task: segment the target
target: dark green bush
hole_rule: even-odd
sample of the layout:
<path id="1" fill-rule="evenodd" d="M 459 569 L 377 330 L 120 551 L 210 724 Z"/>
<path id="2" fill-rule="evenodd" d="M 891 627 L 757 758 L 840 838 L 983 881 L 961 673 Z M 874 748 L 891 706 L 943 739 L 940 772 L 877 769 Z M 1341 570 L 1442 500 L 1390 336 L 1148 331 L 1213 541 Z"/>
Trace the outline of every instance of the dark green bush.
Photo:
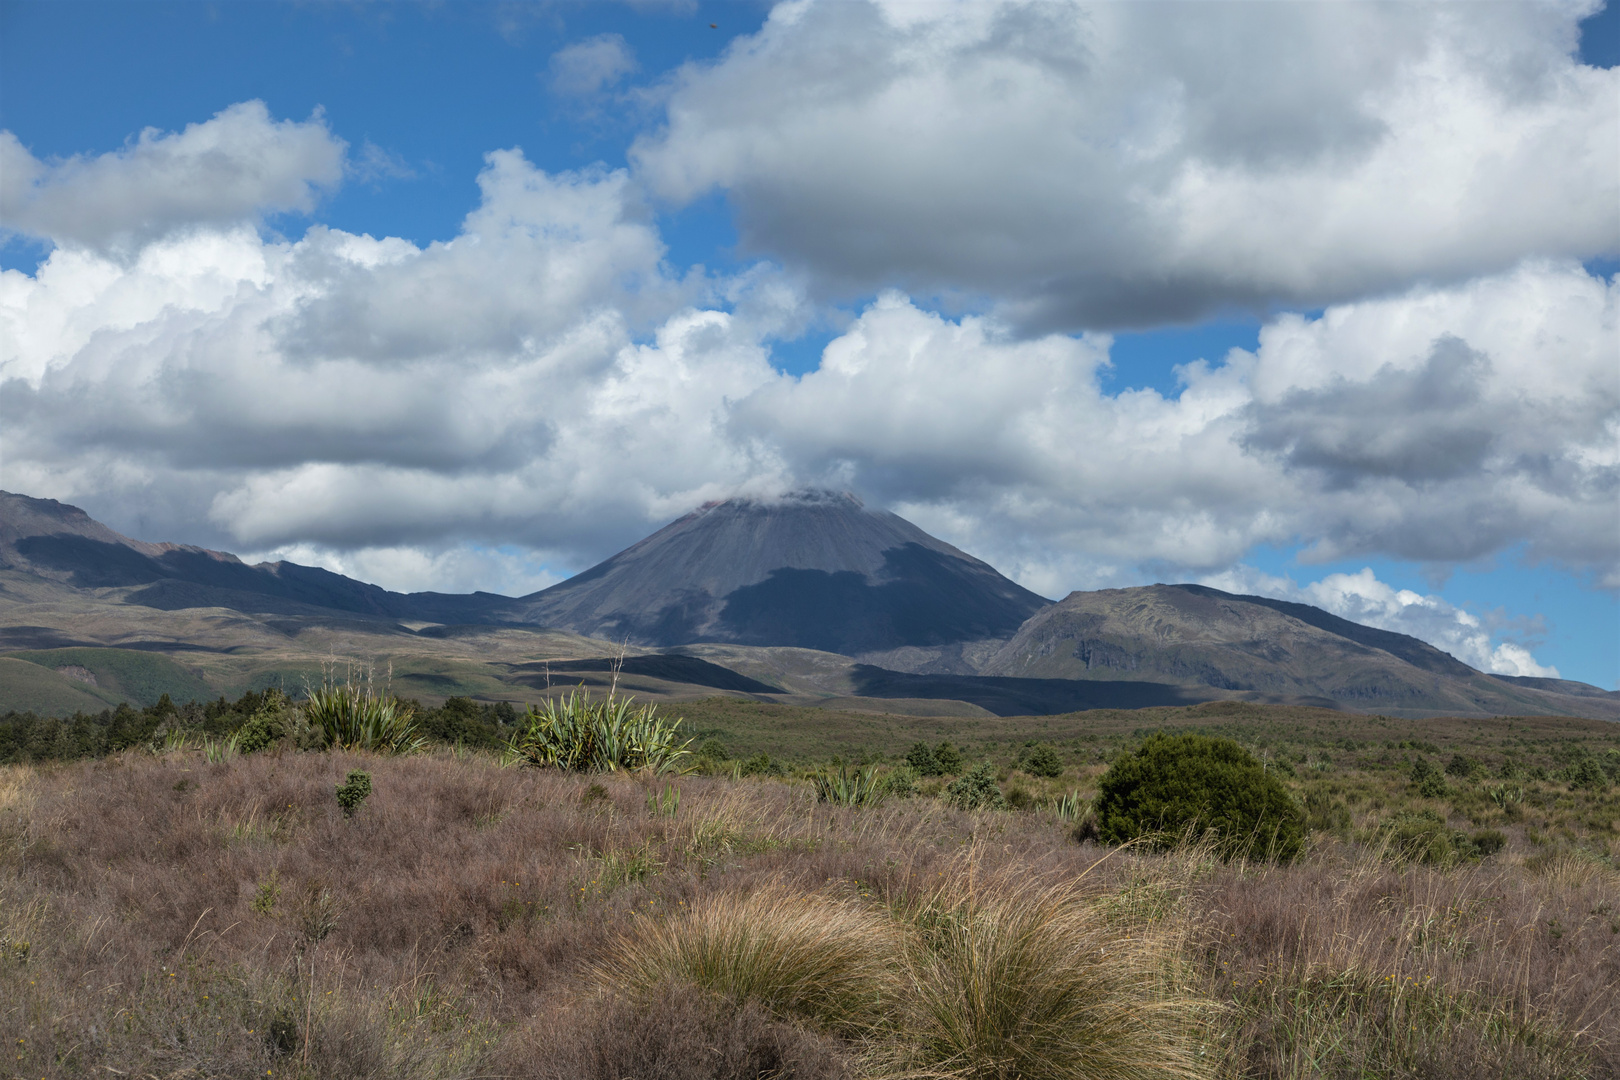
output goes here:
<path id="1" fill-rule="evenodd" d="M 238 753 L 249 754 L 266 748 L 283 739 L 290 731 L 287 713 L 288 703 L 279 690 L 271 689 L 263 693 L 259 707 L 239 730 Z"/>
<path id="2" fill-rule="evenodd" d="M 1410 773 L 1411 780 L 1418 786 L 1420 796 L 1427 798 L 1443 798 L 1449 793 L 1440 770 L 1428 758 L 1418 757 L 1412 762 Z"/>
<path id="3" fill-rule="evenodd" d="M 1570 786 L 1577 789 L 1602 790 L 1607 787 L 1608 779 L 1607 774 L 1598 760 L 1590 756 L 1584 756 L 1566 770 Z"/>
<path id="4" fill-rule="evenodd" d="M 784 766 L 779 762 L 771 758 L 768 753 L 762 751 L 743 763 L 740 770 L 743 775 L 752 776 L 784 776 L 786 771 Z"/>
<path id="5" fill-rule="evenodd" d="M 346 816 L 352 816 L 363 801 L 373 791 L 370 774 L 360 770 L 353 770 L 348 773 L 346 782 L 336 786 L 336 798 Z"/>
<path id="6" fill-rule="evenodd" d="M 951 804 L 963 810 L 986 809 L 1007 809 L 1007 803 L 997 783 L 992 764 L 986 760 L 970 772 L 953 781 L 945 790 L 945 798 Z"/>
<path id="7" fill-rule="evenodd" d="M 940 769 L 940 775 L 956 775 L 960 773 L 963 767 L 963 759 L 961 753 L 947 740 L 940 743 L 935 749 L 933 753 Z"/>
<path id="8" fill-rule="evenodd" d="M 1100 782 L 1096 809 L 1100 839 L 1110 844 L 1142 839 L 1157 847 L 1173 846 L 1185 835 L 1212 833 L 1223 856 L 1267 857 L 1286 862 L 1298 857 L 1304 846 L 1304 816 L 1283 785 L 1255 757 L 1232 740 L 1193 734 L 1165 735 L 1151 735 L 1136 752 L 1116 758 Z"/>
<path id="9" fill-rule="evenodd" d="M 1049 744 L 1041 743 L 1026 748 L 1019 761 L 1019 767 L 1025 772 L 1035 777 L 1056 778 L 1063 773 L 1063 763 L 1056 749 Z"/>
<path id="10" fill-rule="evenodd" d="M 717 738 L 709 737 L 700 745 L 694 756 L 699 759 L 718 763 L 729 760 L 730 756 L 724 744 Z"/>
<path id="11" fill-rule="evenodd" d="M 910 797 L 916 794 L 916 774 L 909 765 L 903 765 L 892 770 L 886 777 L 884 781 L 887 790 L 890 795 L 900 798 Z"/>
<path id="12" fill-rule="evenodd" d="M 1467 780 L 1471 778 L 1481 771 L 1480 765 L 1472 759 L 1460 753 L 1455 753 L 1445 768 L 1445 774 Z"/>
<path id="13" fill-rule="evenodd" d="M 906 763 L 917 775 L 927 777 L 943 775 L 944 770 L 934 753 L 924 742 L 918 742 L 911 747 L 906 756 Z"/>

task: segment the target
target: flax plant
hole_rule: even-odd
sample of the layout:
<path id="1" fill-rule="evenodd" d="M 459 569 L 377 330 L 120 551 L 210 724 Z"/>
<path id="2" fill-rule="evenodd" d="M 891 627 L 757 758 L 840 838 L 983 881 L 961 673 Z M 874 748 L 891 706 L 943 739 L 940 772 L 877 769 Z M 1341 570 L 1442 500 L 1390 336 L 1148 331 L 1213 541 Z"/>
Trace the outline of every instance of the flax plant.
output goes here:
<path id="1" fill-rule="evenodd" d="M 658 716 L 654 705 L 636 706 L 632 698 L 611 691 L 606 698 L 594 702 L 582 687 L 563 698 L 549 698 L 539 707 L 531 706 L 526 721 L 508 744 L 508 758 L 538 767 L 551 766 L 575 772 L 603 772 L 639 769 L 658 775 L 677 770 L 683 758 L 690 756 L 690 739 L 679 740 L 682 719 L 668 720 Z"/>
<path id="2" fill-rule="evenodd" d="M 328 668 L 320 687 L 308 689 L 308 696 L 301 709 L 305 721 L 317 732 L 323 745 L 332 748 L 403 754 L 417 753 L 427 746 L 426 737 L 418 732 L 414 711 L 387 692 L 375 693 L 369 670 L 363 685 L 351 676 L 339 685 Z"/>
<path id="3" fill-rule="evenodd" d="M 837 770 L 828 769 L 814 775 L 811 779 L 819 801 L 845 806 L 874 806 L 882 801 L 887 792 L 885 786 L 879 779 L 875 765 L 851 771 L 847 765 L 840 765 Z"/>

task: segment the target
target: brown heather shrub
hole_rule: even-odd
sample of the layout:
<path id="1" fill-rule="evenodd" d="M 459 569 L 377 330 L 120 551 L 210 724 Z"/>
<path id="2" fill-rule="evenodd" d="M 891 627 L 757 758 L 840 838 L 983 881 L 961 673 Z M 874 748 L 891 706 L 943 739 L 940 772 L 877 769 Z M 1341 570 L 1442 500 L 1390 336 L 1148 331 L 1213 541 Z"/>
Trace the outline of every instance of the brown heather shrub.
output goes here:
<path id="1" fill-rule="evenodd" d="M 1125 1040 L 1153 1027 L 1164 1046 L 1193 1045 L 1214 1075 L 1232 1077 L 1620 1077 L 1620 922 L 1612 861 L 1557 853 L 1527 868 L 1517 847 L 1470 866 L 1394 866 L 1350 845 L 1319 844 L 1288 868 L 1223 864 L 1192 851 L 1106 855 L 1048 813 L 963 812 L 923 797 L 857 809 L 819 802 L 804 782 L 559 774 L 443 752 L 409 757 L 273 751 L 210 764 L 197 751 L 0 772 L 0 1077 L 334 1077 L 829 1078 L 913 1069 L 913 1075 L 1060 1076 L 1030 1046 L 1074 1037 L 1061 1020 L 1106 993 L 1126 1011 Z M 909 941 L 884 977 L 907 983 L 875 1031 L 855 1038 L 844 1006 L 736 978 L 692 986 L 692 944 L 668 927 L 700 928 L 723 912 L 809 913 L 867 943 Z M 638 976 L 604 994 L 593 975 L 623 961 L 625 941 L 665 942 L 677 970 L 664 980 Z M 361 813 L 346 819 L 331 793 L 352 768 L 371 773 L 374 788 Z M 647 796 L 672 781 L 681 794 L 673 814 Z M 1049 982 L 1024 1015 L 1004 1005 Z M 999 1004 L 984 996 L 997 978 L 1008 985 Z M 847 956 L 846 973 L 872 958 Z"/>
<path id="2" fill-rule="evenodd" d="M 495 1063 L 502 1075 L 531 1076 L 538 1080 L 754 1080 L 789 1076 L 797 1080 L 854 1080 L 856 1073 L 849 1055 L 837 1040 L 770 1017 L 754 1003 L 732 1003 L 689 985 L 665 981 L 645 995 L 631 999 L 615 996 L 598 998 L 557 1023 L 553 1031 L 533 1045 L 512 1048 L 515 1061 Z"/>

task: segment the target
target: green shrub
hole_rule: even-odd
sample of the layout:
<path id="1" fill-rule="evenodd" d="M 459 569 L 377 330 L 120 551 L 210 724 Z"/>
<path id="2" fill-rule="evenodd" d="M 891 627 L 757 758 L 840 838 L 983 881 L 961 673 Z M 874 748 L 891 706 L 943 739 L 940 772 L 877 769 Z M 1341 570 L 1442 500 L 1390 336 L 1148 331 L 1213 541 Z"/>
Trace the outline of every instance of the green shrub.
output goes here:
<path id="1" fill-rule="evenodd" d="M 1096 809 L 1100 839 L 1113 844 L 1142 839 L 1157 847 L 1173 846 L 1190 833 L 1212 833 L 1223 856 L 1263 856 L 1286 862 L 1298 857 L 1304 845 L 1304 816 L 1280 781 L 1247 751 L 1232 740 L 1193 734 L 1167 735 L 1151 735 L 1136 752 L 1116 758 L 1100 781 Z"/>
<path id="2" fill-rule="evenodd" d="M 1575 789 L 1585 789 L 1597 791 L 1605 789 L 1608 783 L 1607 774 L 1598 760 L 1590 756 L 1585 756 L 1567 769 L 1570 786 Z"/>
<path id="3" fill-rule="evenodd" d="M 1413 760 L 1410 770 L 1410 779 L 1417 785 L 1419 795 L 1425 798 L 1443 798 L 1449 793 L 1440 770 L 1427 758 L 1419 757 Z"/>
<path id="4" fill-rule="evenodd" d="M 266 748 L 292 733 L 287 714 L 288 704 L 279 690 L 271 689 L 265 692 L 261 704 L 238 732 L 237 751 L 241 754 L 250 754 Z"/>
<path id="5" fill-rule="evenodd" d="M 1028 748 L 1020 758 L 1018 765 L 1023 771 L 1033 776 L 1047 778 L 1057 778 L 1063 773 L 1063 763 L 1056 749 L 1049 744 L 1041 743 Z"/>
<path id="6" fill-rule="evenodd" d="M 916 775 L 908 765 L 903 765 L 894 769 L 885 777 L 884 782 L 889 795 L 899 798 L 911 797 L 917 793 Z"/>
<path id="7" fill-rule="evenodd" d="M 362 802 L 372 793 L 372 783 L 369 773 L 359 770 L 353 770 L 348 773 L 346 781 L 336 786 L 336 798 L 346 817 L 352 817 Z"/>
<path id="8" fill-rule="evenodd" d="M 730 755 L 724 745 L 718 738 L 709 737 L 700 745 L 694 756 L 698 759 L 717 763 L 726 761 L 730 759 Z"/>
<path id="9" fill-rule="evenodd" d="M 657 716 L 655 706 L 634 707 L 632 699 L 609 694 L 607 698 L 593 702 L 582 689 L 562 698 L 549 698 L 539 707 L 531 706 L 526 721 L 512 739 L 507 750 L 512 759 L 535 766 L 552 766 L 572 771 L 591 772 L 643 768 L 659 774 L 675 768 L 682 757 L 689 756 L 688 741 L 678 741 L 681 720 L 667 721 Z"/>
<path id="10" fill-rule="evenodd" d="M 1399 861 L 1426 863 L 1445 867 L 1486 858 L 1502 850 L 1506 843 L 1506 836 L 1498 830 L 1480 830 L 1470 835 L 1462 831 L 1449 828 L 1441 815 L 1431 810 L 1403 811 L 1390 818 L 1385 827 L 1390 851 Z"/>
<path id="11" fill-rule="evenodd" d="M 933 754 L 940 770 L 939 775 L 956 775 L 961 772 L 963 765 L 963 759 L 959 750 L 947 740 L 942 742 L 934 749 Z"/>
<path id="12" fill-rule="evenodd" d="M 949 804 L 965 810 L 987 809 L 1006 810 L 1008 805 L 996 781 L 992 764 L 986 760 L 970 772 L 960 777 L 947 786 L 944 795 Z"/>
<path id="13" fill-rule="evenodd" d="M 1455 753 L 1445 768 L 1445 774 L 1466 780 L 1472 778 L 1481 771 L 1481 766 L 1474 760 L 1460 753 Z"/>
<path id="14" fill-rule="evenodd" d="M 918 776 L 930 777 L 943 775 L 945 771 L 932 749 L 922 742 L 918 742 L 911 747 L 906 756 L 906 763 Z"/>
<path id="15" fill-rule="evenodd" d="M 772 759 L 769 754 L 762 751 L 743 763 L 741 767 L 741 774 L 749 776 L 784 776 L 786 771 L 781 763 Z"/>
<path id="16" fill-rule="evenodd" d="M 1351 812 L 1343 800 L 1332 798 L 1325 792 L 1313 789 L 1306 796 L 1305 803 L 1307 826 L 1310 830 L 1324 832 L 1348 841 L 1353 823 Z"/>

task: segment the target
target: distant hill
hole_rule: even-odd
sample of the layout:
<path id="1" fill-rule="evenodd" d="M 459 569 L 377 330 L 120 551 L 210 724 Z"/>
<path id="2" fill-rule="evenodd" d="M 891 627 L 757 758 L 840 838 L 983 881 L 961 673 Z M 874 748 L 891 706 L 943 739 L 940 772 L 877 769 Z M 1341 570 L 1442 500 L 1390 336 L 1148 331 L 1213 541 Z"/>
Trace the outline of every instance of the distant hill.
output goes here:
<path id="1" fill-rule="evenodd" d="M 1157 585 L 1146 587 L 1075 593 L 1035 615 L 976 671 L 979 675 L 1075 680 L 1152 682 L 1299 698 L 1327 699 L 1357 710 L 1514 713 L 1562 712 L 1620 718 L 1620 694 L 1565 680 L 1505 679 L 1484 674 L 1417 638 L 1350 622 L 1314 607 L 1261 597 L 1235 595 L 1196 585 Z"/>
<path id="2" fill-rule="evenodd" d="M 141 586 L 124 598 L 127 603 L 164 610 L 217 607 L 247 612 L 299 615 L 339 612 L 370 617 L 452 623 L 513 622 L 513 600 L 492 594 L 396 593 L 322 569 L 283 561 L 249 566 L 232 554 L 187 545 L 147 543 L 130 539 L 91 519 L 79 507 L 0 491 L 0 568 L 22 571 L 84 589 Z"/>
<path id="3" fill-rule="evenodd" d="M 735 499 L 704 506 L 587 571 L 520 602 L 523 621 L 564 628 L 583 634 L 656 647 L 708 642 L 809 648 L 851 656 L 909 646 L 933 646 L 1008 637 L 1049 601 L 1007 579 L 989 565 L 932 536 L 895 514 L 867 508 L 852 494 L 810 490 L 771 500 Z"/>

